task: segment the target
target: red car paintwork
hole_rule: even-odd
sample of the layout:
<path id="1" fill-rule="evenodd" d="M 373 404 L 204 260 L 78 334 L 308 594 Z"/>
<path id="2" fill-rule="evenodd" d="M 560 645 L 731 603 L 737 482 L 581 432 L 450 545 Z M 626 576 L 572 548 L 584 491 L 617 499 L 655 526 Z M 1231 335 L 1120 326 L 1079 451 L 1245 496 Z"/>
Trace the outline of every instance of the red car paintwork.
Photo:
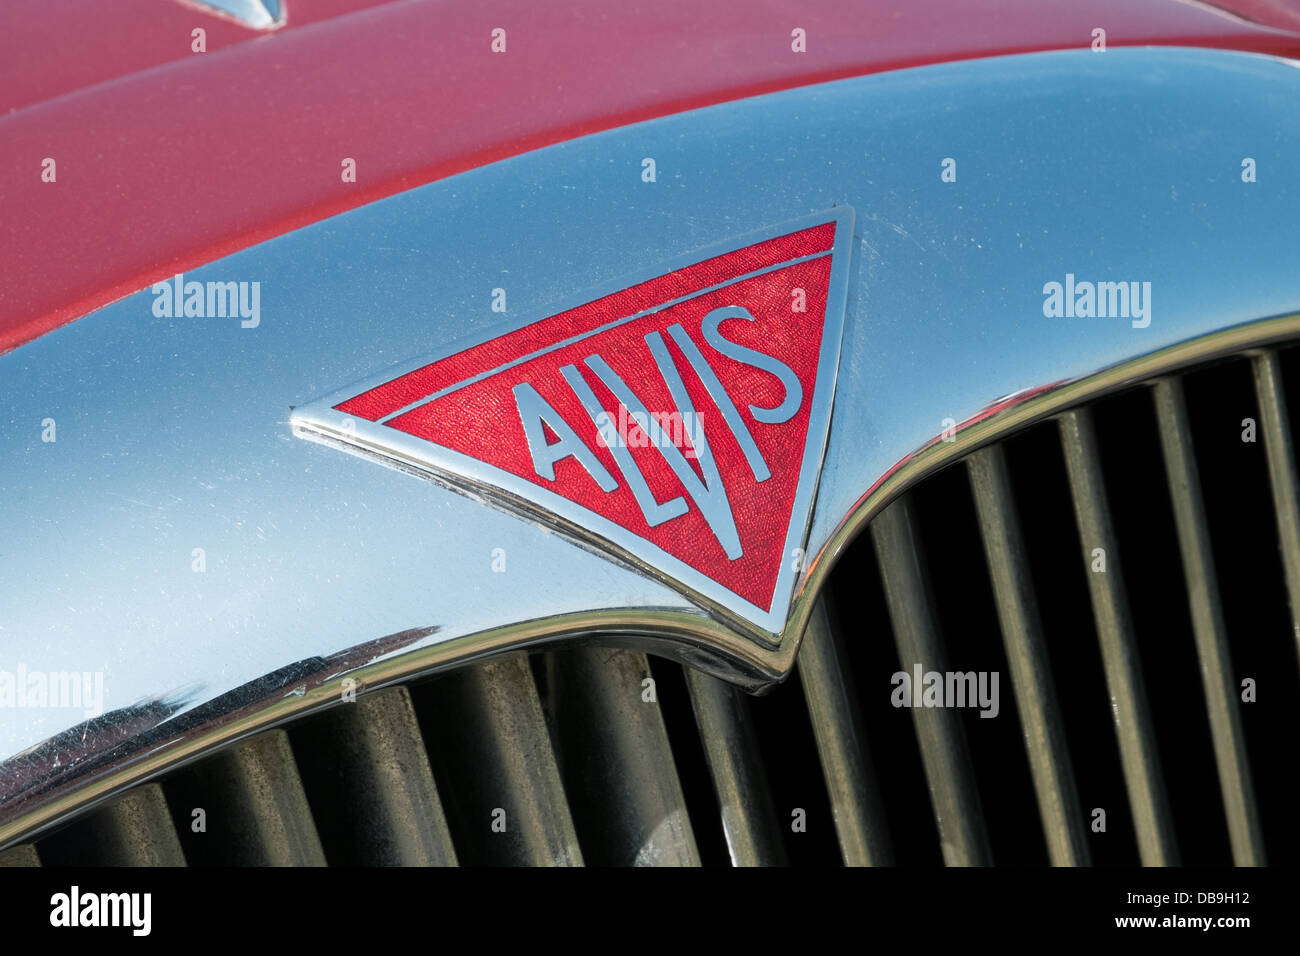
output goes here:
<path id="1" fill-rule="evenodd" d="M 334 0 L 288 0 L 290 26 L 263 36 L 171 0 L 60 0 L 56 3 L 9 3 L 0 12 L 0 90 L 9 111 L 0 126 L 0 353 L 153 282 L 364 203 L 527 150 L 619 125 L 778 89 L 926 63 L 1033 50 L 1088 47 L 1094 27 L 1106 29 L 1108 45 L 1188 45 L 1300 56 L 1300 33 L 1253 23 L 1183 0 L 1091 0 L 1066 5 L 1040 0 L 897 0 L 876 6 L 845 0 L 792 5 L 778 0 L 660 0 L 645 4 L 584 0 L 555 4 L 510 0 L 489 4 L 400 0 L 341 16 Z M 1273 0 L 1240 0 L 1274 23 L 1289 23 Z M 209 53 L 188 53 L 192 27 L 208 29 Z M 342 183 L 339 163 L 347 156 L 357 161 L 357 183 Z M 490 52 L 491 30 L 507 30 L 507 53 Z M 791 29 L 807 31 L 807 53 L 791 52 Z M 57 162 L 57 182 L 41 182 L 42 159 Z"/>
<path id="2" fill-rule="evenodd" d="M 0 47 L 4 53 L 0 91 L 0 115 L 160 65 L 188 59 L 193 55 L 191 30 L 202 26 L 208 54 L 267 36 L 261 31 L 248 29 L 233 19 L 210 15 L 176 0 L 42 0 L 32 3 L 10 3 L 0 16 Z M 279 33 L 383 4 L 391 0 L 290 0 L 291 16 Z"/>

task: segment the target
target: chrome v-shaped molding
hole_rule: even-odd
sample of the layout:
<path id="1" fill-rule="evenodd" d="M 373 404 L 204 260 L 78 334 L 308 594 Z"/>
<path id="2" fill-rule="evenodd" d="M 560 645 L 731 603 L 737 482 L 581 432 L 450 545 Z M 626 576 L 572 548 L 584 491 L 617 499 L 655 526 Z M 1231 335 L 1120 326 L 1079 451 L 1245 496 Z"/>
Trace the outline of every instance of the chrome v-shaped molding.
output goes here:
<path id="1" fill-rule="evenodd" d="M 260 283 L 260 322 L 202 309 L 154 310 L 173 283 L 132 295 L 0 358 L 0 759 L 0 846 L 151 773 L 263 726 L 337 701 L 344 679 L 375 687 L 490 653 L 585 635 L 665 652 L 754 688 L 786 677 L 816 595 L 840 551 L 889 496 L 942 462 L 1063 405 L 1189 362 L 1300 333 L 1300 274 L 1295 271 L 1300 182 L 1284 173 L 1300 150 L 1300 72 L 1290 60 L 1214 51 L 1128 49 L 1026 55 L 917 68 L 773 94 L 629 126 L 527 154 L 386 199 L 235 254 L 179 279 L 180 289 Z M 424 354 L 453 355 L 522 328 L 588 289 L 612 289 L 621 277 L 799 217 L 855 209 L 833 408 L 787 621 L 776 642 L 764 642 L 689 582 L 537 522 L 295 437 L 290 420 L 330 425 L 315 400 Z M 36 706 L 14 681 L 22 675 L 90 675 L 91 697 Z M 662 342 L 696 396 L 704 380 L 665 326 Z M 749 404 L 776 413 L 780 376 L 754 371 L 769 394 Z M 1131 316 L 1098 307 L 1126 282 Z M 640 162 L 654 156 L 660 182 L 641 182 Z M 581 377 L 594 391 L 605 379 L 583 363 Z M 1232 148 L 1204 149 L 1203 129 Z"/>

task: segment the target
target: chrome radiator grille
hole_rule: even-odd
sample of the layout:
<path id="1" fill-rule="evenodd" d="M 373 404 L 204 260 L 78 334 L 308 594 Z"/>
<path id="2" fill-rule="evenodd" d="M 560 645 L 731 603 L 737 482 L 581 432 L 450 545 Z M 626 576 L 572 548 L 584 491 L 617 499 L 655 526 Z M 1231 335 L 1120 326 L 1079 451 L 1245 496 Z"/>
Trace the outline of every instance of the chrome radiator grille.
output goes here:
<path id="1" fill-rule="evenodd" d="M 1111 396 L 974 452 L 892 502 L 841 559 L 801 646 L 797 676 L 765 697 L 751 698 L 704 674 L 630 651 L 589 646 L 497 659 L 407 686 L 361 696 L 359 702 L 273 730 L 137 788 L 57 832 L 0 854 L 0 863 L 479 864 L 1254 864 L 1295 859 L 1300 833 L 1289 806 L 1289 744 L 1300 719 L 1300 509 L 1286 395 L 1300 394 L 1300 355 L 1289 350 L 1242 357 Z M 997 672 L 1001 691 L 998 717 L 985 720 L 976 709 L 897 707 L 890 678 L 919 664 L 927 671 Z"/>

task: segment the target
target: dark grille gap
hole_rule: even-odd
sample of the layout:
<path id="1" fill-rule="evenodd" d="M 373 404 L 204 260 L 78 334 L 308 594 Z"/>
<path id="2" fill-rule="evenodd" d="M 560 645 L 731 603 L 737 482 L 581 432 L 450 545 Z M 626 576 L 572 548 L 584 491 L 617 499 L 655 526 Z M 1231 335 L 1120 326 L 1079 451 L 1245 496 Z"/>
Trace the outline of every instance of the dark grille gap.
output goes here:
<path id="1" fill-rule="evenodd" d="M 703 866 L 725 866 L 731 864 L 707 762 L 694 723 L 689 693 L 681 666 L 666 659 L 650 656 L 649 660 L 660 708 L 677 765 L 677 771 L 695 834 L 697 847 Z"/>
<path id="2" fill-rule="evenodd" d="M 687 668 L 685 674 L 700 739 L 703 744 L 722 818 L 724 832 L 732 861 L 737 866 L 772 866 L 786 863 L 780 830 L 771 801 L 771 793 L 747 697 L 739 688 L 702 671 Z"/>
<path id="3" fill-rule="evenodd" d="M 360 696 L 354 704 L 340 706 L 292 726 L 290 734 L 299 770 L 330 865 L 456 865 L 455 851 L 408 689 L 398 687 Z"/>
<path id="4" fill-rule="evenodd" d="M 135 788 L 109 804 L 41 842 L 39 853 L 42 863 L 47 866 L 80 865 L 185 866 L 186 860 L 162 787 L 154 783 Z"/>
<path id="5" fill-rule="evenodd" d="M 531 669 L 526 658 L 515 653 L 441 676 L 416 688 L 413 701 L 461 864 L 466 865 L 577 865 L 583 858 Z M 504 810 L 504 833 L 492 829 L 497 810 Z"/>
<path id="6" fill-rule="evenodd" d="M 1257 395 L 1260 400 L 1260 426 L 1265 435 L 1265 458 L 1269 464 L 1270 485 L 1273 490 L 1273 504 L 1278 520 L 1279 543 L 1282 547 L 1282 562 L 1287 582 L 1287 595 L 1291 610 L 1291 622 L 1296 641 L 1296 650 L 1300 653 L 1300 478 L 1297 474 L 1294 425 L 1300 398 L 1296 393 L 1297 378 L 1300 374 L 1300 351 L 1292 349 L 1278 354 L 1268 352 L 1253 359 Z"/>
<path id="7" fill-rule="evenodd" d="M 1291 421 L 1300 420 L 1300 348 L 1273 356 L 1236 358 L 1180 376 L 1180 386 L 1138 386 L 1024 431 L 923 481 L 884 511 L 842 556 L 824 593 L 808 667 L 763 698 L 747 698 L 667 661 L 593 646 L 498 658 L 403 688 L 391 688 L 255 737 L 125 794 L 41 839 L 0 853 L 0 865 L 193 863 L 432 863 L 499 864 L 731 862 L 720 802 L 732 810 L 729 830 L 741 863 L 943 862 L 930 791 L 947 810 L 950 859 L 1036 865 L 1049 860 L 1042 819 L 1054 820 L 1052 860 L 1107 865 L 1178 860 L 1193 865 L 1294 858 L 1300 847 L 1287 755 L 1300 722 L 1300 653 L 1284 558 L 1300 570 L 1300 538 L 1287 515 L 1297 479 L 1270 403 L 1277 385 Z M 1000 715 L 983 720 L 977 707 L 929 714 L 890 704 L 900 644 L 932 669 L 1000 673 Z M 1108 578 L 1088 568 L 1092 546 L 1108 547 Z M 1242 676 L 1259 681 L 1258 703 L 1240 703 Z M 653 674 L 660 703 L 642 703 L 640 680 Z M 1024 553 L 995 547 L 1017 523 Z M 208 833 L 190 832 L 194 807 L 207 810 Z M 1091 832 L 1092 808 L 1107 809 L 1107 833 Z M 1201 494 L 1179 490 L 1193 460 Z M 508 833 L 492 833 L 492 810 L 507 810 Z M 790 831 L 795 806 L 807 812 L 807 833 Z M 1240 441 L 1245 417 L 1257 421 L 1257 442 Z M 1251 828 L 1251 802 L 1257 806 L 1263 853 Z M 1117 735 L 1111 693 L 1128 719 Z M 1051 730 L 1051 685 L 1059 706 L 1059 725 Z M 1126 781 L 1119 736 L 1125 735 L 1130 770 Z M 984 481 L 980 508 L 971 481 Z"/>
<path id="8" fill-rule="evenodd" d="M 1265 442 L 1249 360 L 1240 360 L 1184 376 L 1184 387 L 1197 442 L 1197 456 L 1218 575 L 1236 687 L 1265 842 L 1271 862 L 1295 858 L 1300 849 L 1300 833 L 1290 796 L 1294 774 L 1288 761 L 1276 758 L 1293 747 L 1293 731 L 1300 726 L 1300 675 L 1279 552 L 1277 528 L 1267 470 Z M 1240 703 L 1240 680 L 1254 677 L 1259 690 L 1257 703 Z M 1242 442 L 1242 420 L 1249 417 L 1257 421 L 1257 442 Z"/>
<path id="9" fill-rule="evenodd" d="M 1291 423 L 1297 420 L 1287 410 L 1288 394 L 1294 402 L 1294 388 L 1288 389 L 1283 380 L 1282 364 L 1275 352 L 1254 356 L 1253 367 L 1260 413 L 1259 423 L 1263 436 L 1279 536 L 1279 541 L 1295 639 L 1300 650 L 1300 477 L 1297 473 L 1295 443 Z"/>
<path id="10" fill-rule="evenodd" d="M 916 669 L 946 673 L 953 669 L 941 629 L 927 560 L 910 495 L 903 494 L 875 517 L 870 530 L 882 577 L 889 615 L 902 670 L 915 676 Z M 920 749 L 928 789 L 939 833 L 944 861 L 950 865 L 991 865 L 992 859 L 986 824 L 960 711 L 945 707 L 907 707 Z M 914 697 L 919 689 L 914 681 L 910 686 Z"/>
<path id="11" fill-rule="evenodd" d="M 286 732 L 271 729 L 166 777 L 164 786 L 175 823 L 190 865 L 314 866 L 325 865 L 325 857 Z M 206 831 L 195 832 L 191 823 L 196 807 L 205 811 Z"/>
<path id="12" fill-rule="evenodd" d="M 958 711 L 964 726 L 994 859 L 998 864 L 1041 865 L 1048 861 L 1015 698 L 1015 690 L 1002 642 L 983 546 L 966 468 L 960 465 L 944 470 L 919 486 L 913 496 L 933 590 L 943 596 L 937 601 L 939 624 L 947 646 L 948 667 L 956 672 L 998 672 L 1000 711 L 994 718 L 981 718 L 978 706 Z"/>
<path id="13" fill-rule="evenodd" d="M 1056 422 L 1044 422 L 1003 443 L 1046 640 L 1047 655 L 1054 674 L 1081 807 L 1088 824 L 1089 848 L 1094 866 L 1136 865 L 1138 854 L 1100 654 L 1087 587 L 1086 554 L 1073 515 L 1067 475 Z M 1091 830 L 1095 808 L 1106 810 L 1107 831 L 1102 835 Z"/>
<path id="14" fill-rule="evenodd" d="M 553 652 L 546 657 L 549 689 L 546 704 L 567 796 L 587 862 L 596 865 L 698 865 L 700 860 L 660 709 L 642 700 L 642 681 L 650 674 L 645 655 L 626 650 L 589 646 Z"/>
<path id="15" fill-rule="evenodd" d="M 1233 860 L 1240 865 L 1264 865 L 1265 859 L 1247 756 L 1231 660 L 1222 613 L 1213 549 L 1205 514 L 1191 432 L 1181 381 L 1172 377 L 1155 383 L 1154 394 L 1170 493 L 1178 531 L 1179 544 L 1214 753 Z"/>
<path id="16" fill-rule="evenodd" d="M 901 668 L 887 611 L 877 560 L 865 534 L 841 556 L 828 588 L 842 638 L 841 644 L 858 696 L 858 704 L 869 739 L 873 764 L 896 863 L 903 865 L 942 865 L 940 845 L 910 711 L 891 706 L 891 676 Z"/>
<path id="17" fill-rule="evenodd" d="M 1164 784 L 1181 858 L 1188 866 L 1230 861 L 1226 827 L 1177 538 L 1151 392 L 1145 386 L 1097 403 L 1093 411 L 1107 492 L 1152 721 Z"/>
<path id="18" fill-rule="evenodd" d="M 1038 803 L 1042 832 L 1051 863 L 1058 866 L 1089 865 L 1091 858 L 1084 815 L 1080 806 L 1068 744 L 1035 593 L 1023 535 L 1002 447 L 990 444 L 967 458 L 971 489 L 975 499 L 982 538 L 1020 724 Z"/>
<path id="19" fill-rule="evenodd" d="M 1092 411 L 1085 407 L 1067 411 L 1058 419 L 1075 513 L 1085 551 L 1095 562 L 1104 556 L 1106 571 L 1090 569 L 1087 578 L 1121 758 L 1140 856 L 1144 865 L 1172 865 L 1179 859 L 1166 793 L 1135 630 L 1130 609 L 1122 555 L 1112 518 Z"/>
<path id="20" fill-rule="evenodd" d="M 816 745 L 801 687 L 797 679 L 788 679 L 764 697 L 754 702 L 751 713 L 767 778 L 772 789 L 772 802 L 777 828 L 784 840 L 787 859 L 791 865 L 840 865 L 841 859 L 829 798 L 823 781 Z M 794 808 L 802 808 L 806 814 L 806 831 L 798 834 L 791 830 Z"/>
<path id="21" fill-rule="evenodd" d="M 838 616 L 825 593 L 819 597 L 802 640 L 796 668 L 817 743 L 823 778 L 831 803 L 843 862 L 849 866 L 893 865 L 894 854 L 878 786 L 879 779 L 851 675 Z"/>

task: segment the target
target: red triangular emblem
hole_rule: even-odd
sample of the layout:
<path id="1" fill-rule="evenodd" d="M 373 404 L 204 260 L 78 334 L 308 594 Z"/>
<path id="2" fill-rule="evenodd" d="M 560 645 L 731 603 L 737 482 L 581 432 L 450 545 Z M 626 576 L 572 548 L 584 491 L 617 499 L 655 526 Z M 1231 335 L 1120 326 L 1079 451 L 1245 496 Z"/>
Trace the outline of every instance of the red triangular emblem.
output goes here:
<path id="1" fill-rule="evenodd" d="M 353 436 L 370 451 L 391 444 L 395 458 L 407 463 L 425 446 L 440 450 L 428 467 L 444 477 L 497 488 L 511 507 L 530 502 L 542 518 L 554 516 L 614 545 L 615 550 L 712 596 L 735 595 L 764 619 L 785 614 L 779 583 L 803 537 L 826 432 L 843 314 L 843 264 L 833 261 L 852 226 L 846 210 L 831 217 L 680 266 L 373 384 L 328 399 L 334 439 Z M 329 425 L 318 403 L 295 413 L 295 427 Z M 356 421 L 339 429 L 339 415 Z M 672 573 L 679 565 L 695 574 Z"/>

